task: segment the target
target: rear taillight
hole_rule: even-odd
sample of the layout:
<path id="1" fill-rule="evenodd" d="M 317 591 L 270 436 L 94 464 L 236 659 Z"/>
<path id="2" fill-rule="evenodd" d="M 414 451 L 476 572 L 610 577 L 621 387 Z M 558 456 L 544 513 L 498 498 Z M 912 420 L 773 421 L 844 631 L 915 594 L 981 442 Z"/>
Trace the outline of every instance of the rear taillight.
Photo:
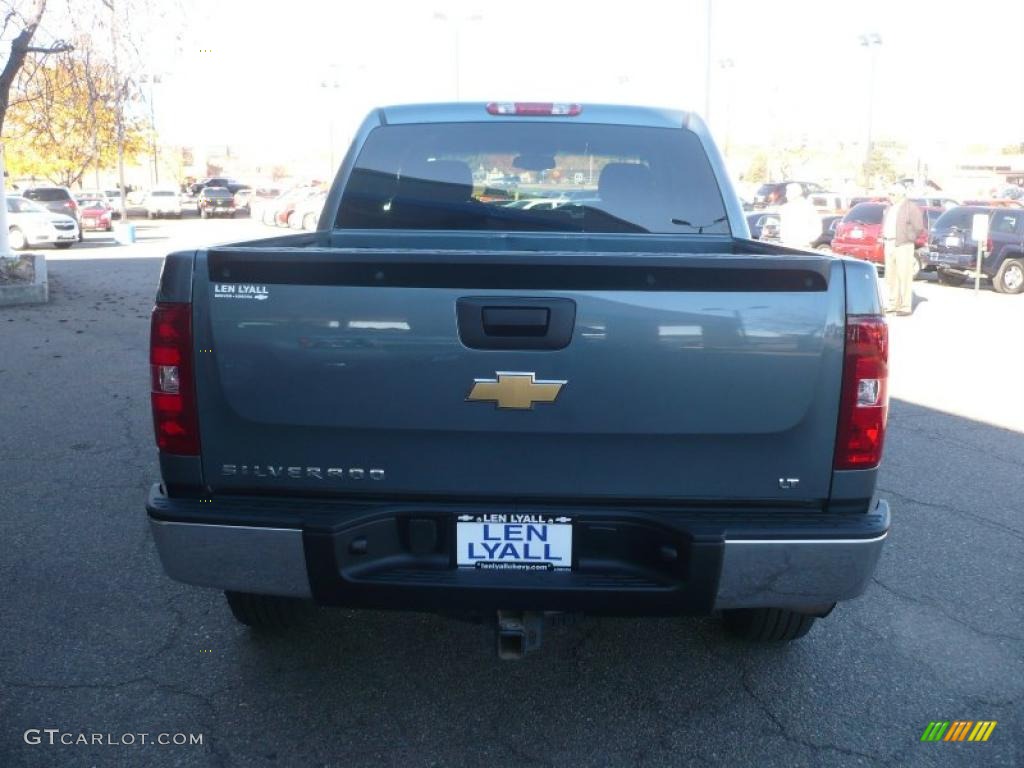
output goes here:
<path id="1" fill-rule="evenodd" d="M 834 470 L 870 469 L 879 466 L 882 454 L 888 407 L 888 330 L 885 318 L 877 315 L 853 315 L 847 317 L 842 388 Z"/>
<path id="2" fill-rule="evenodd" d="M 151 400 L 156 441 L 160 450 L 168 453 L 199 456 L 200 451 L 192 359 L 191 304 L 158 302 L 153 311 L 151 321 L 150 357 L 151 373 Z"/>
<path id="3" fill-rule="evenodd" d="M 492 115 L 545 116 L 578 116 L 581 112 L 583 107 L 579 104 L 559 103 L 513 102 L 490 102 L 486 107 L 487 112 Z"/>

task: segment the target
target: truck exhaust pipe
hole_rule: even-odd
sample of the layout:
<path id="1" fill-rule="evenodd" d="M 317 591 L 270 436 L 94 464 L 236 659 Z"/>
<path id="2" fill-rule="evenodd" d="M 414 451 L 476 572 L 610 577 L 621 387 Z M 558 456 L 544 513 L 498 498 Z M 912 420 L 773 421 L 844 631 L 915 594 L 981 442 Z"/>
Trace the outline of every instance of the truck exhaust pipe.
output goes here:
<path id="1" fill-rule="evenodd" d="M 497 611 L 497 648 L 499 660 L 519 660 L 527 653 L 537 649 L 541 646 L 544 620 L 544 614 L 539 612 L 501 610 Z"/>

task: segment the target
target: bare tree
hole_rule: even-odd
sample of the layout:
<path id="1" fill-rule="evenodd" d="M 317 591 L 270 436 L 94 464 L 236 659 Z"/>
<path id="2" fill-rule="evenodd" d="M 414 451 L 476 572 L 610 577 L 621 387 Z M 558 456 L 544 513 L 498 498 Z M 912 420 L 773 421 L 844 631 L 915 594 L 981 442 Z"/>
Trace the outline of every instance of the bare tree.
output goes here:
<path id="1" fill-rule="evenodd" d="M 4 13 L 0 37 L 4 36 L 12 23 L 21 29 L 12 41 L 9 56 L 0 74 L 0 135 L 2 135 L 4 120 L 10 104 L 10 92 L 16 78 L 28 59 L 38 54 L 46 55 L 70 50 L 71 46 L 63 41 L 56 41 L 48 46 L 39 46 L 31 44 L 45 12 L 48 0 L 33 0 L 27 12 L 23 14 L 13 5 L 8 5 Z M 7 206 L 5 195 L 3 147 L 0 142 L 0 257 L 10 254 L 10 248 L 8 240 Z"/>
<path id="2" fill-rule="evenodd" d="M 56 41 L 48 46 L 40 46 L 32 45 L 32 41 L 45 13 L 47 0 L 34 0 L 29 10 L 23 15 L 13 5 L 7 8 L 0 34 L 5 33 L 12 22 L 19 24 L 21 29 L 11 42 L 10 54 L 0 74 L 0 133 L 2 133 L 3 125 L 7 110 L 10 104 L 10 92 L 17 76 L 30 54 L 50 54 L 70 51 L 73 47 L 65 41 Z"/>

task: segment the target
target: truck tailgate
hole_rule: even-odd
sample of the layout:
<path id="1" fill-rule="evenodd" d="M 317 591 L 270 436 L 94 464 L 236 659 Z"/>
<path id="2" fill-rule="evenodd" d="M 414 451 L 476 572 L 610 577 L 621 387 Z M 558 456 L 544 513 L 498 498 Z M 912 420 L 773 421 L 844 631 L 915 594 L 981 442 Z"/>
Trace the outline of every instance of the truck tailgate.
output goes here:
<path id="1" fill-rule="evenodd" d="M 843 358 L 844 290 L 841 261 L 809 255 L 524 254 L 423 251 L 370 252 L 364 249 L 281 249 L 232 247 L 199 254 L 194 279 L 196 365 L 203 466 L 207 485 L 216 492 L 273 491 L 296 493 L 571 499 L 819 502 L 829 493 Z"/>

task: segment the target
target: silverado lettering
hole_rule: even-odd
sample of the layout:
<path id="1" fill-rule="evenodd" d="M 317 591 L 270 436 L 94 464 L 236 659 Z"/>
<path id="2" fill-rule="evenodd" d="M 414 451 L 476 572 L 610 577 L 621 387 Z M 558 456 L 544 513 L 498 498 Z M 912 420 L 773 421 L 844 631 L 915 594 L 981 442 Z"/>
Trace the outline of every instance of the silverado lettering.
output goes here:
<path id="1" fill-rule="evenodd" d="M 361 480 L 368 476 L 371 480 L 383 480 L 386 472 L 378 467 L 367 470 L 363 468 L 350 468 L 328 467 L 329 468 L 274 465 L 249 464 L 222 464 L 220 468 L 221 477 L 234 477 L 238 476 L 275 479 L 287 476 L 293 479 L 314 479 L 318 480 L 331 479 L 341 480 L 347 478 Z"/>

